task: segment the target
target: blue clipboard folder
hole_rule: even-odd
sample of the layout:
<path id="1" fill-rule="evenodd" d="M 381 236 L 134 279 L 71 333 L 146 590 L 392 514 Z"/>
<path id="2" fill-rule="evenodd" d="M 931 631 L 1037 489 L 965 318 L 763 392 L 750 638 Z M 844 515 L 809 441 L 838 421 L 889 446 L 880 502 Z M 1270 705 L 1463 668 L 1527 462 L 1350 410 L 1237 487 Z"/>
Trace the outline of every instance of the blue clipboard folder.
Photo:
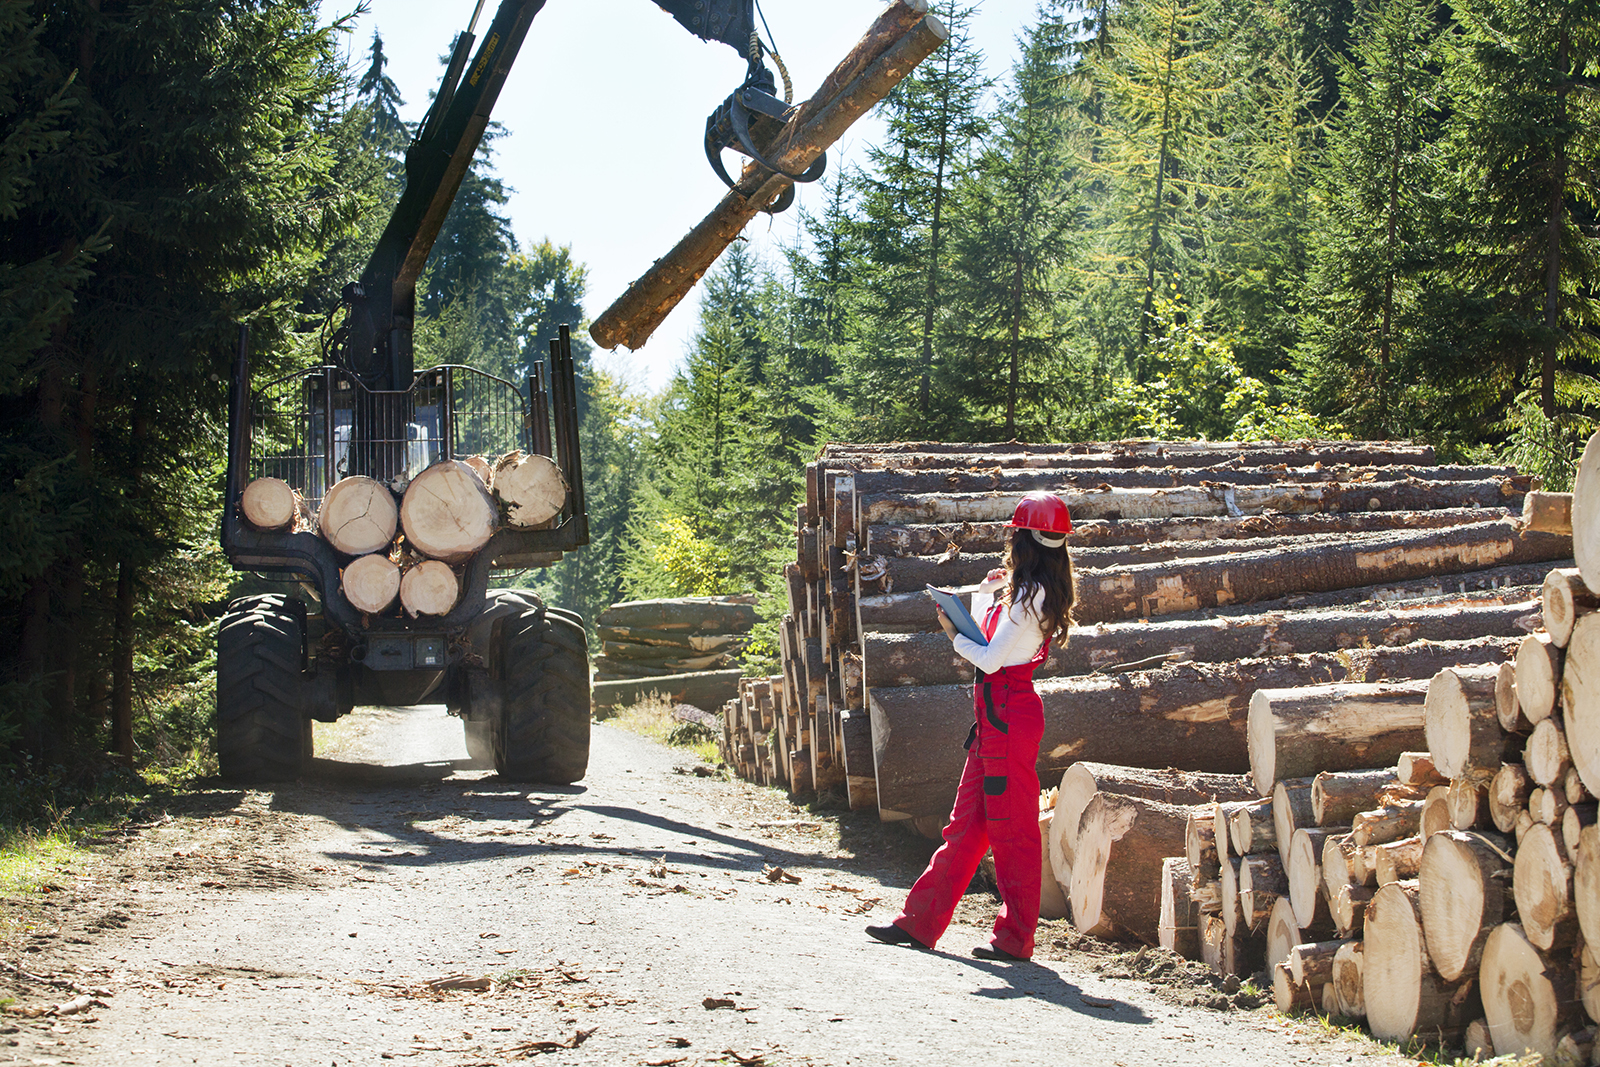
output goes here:
<path id="1" fill-rule="evenodd" d="M 926 591 L 945 612 L 954 624 L 959 633 L 980 645 L 987 646 L 988 641 L 957 593 L 952 590 L 929 585 Z"/>

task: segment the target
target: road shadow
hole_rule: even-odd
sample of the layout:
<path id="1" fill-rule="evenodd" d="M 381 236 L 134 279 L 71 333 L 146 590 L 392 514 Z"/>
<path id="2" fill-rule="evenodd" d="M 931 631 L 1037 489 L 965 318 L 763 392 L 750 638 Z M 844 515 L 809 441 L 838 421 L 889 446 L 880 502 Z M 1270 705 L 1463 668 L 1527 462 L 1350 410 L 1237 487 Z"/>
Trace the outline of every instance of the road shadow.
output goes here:
<path id="1" fill-rule="evenodd" d="M 1076 985 L 1050 966 L 1032 961 L 991 961 L 968 958 L 963 960 L 969 966 L 1005 983 L 1003 987 L 982 987 L 972 991 L 972 996 L 994 1000 L 1036 999 L 1104 1021 L 1141 1025 L 1147 1025 L 1154 1021 L 1149 1014 L 1137 1006 L 1117 998 L 1087 995 Z"/>

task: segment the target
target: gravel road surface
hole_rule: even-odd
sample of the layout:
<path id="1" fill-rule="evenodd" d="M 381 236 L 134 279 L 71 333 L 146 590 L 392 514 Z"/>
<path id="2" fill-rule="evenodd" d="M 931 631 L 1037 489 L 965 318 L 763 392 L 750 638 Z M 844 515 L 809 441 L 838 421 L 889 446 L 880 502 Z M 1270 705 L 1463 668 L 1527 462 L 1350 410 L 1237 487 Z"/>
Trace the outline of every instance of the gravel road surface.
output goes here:
<path id="1" fill-rule="evenodd" d="M 863 814 L 810 813 L 774 791 L 696 773 L 689 755 L 598 724 L 588 779 L 573 787 L 527 789 L 467 761 L 458 723 L 437 708 L 365 709 L 319 732 L 313 771 L 297 784 L 271 790 L 206 787 L 99 847 L 96 858 L 25 901 L 4 901 L 8 934 L 0 949 L 0 998 L 16 1000 L 0 1023 L 0 1064 L 423 1065 L 598 1064 L 1060 1064 L 1147 1067 L 1160 1064 L 1413 1064 L 1364 1038 L 1263 1010 L 1207 1009 L 1229 998 L 1202 982 L 1172 979 L 1172 961 L 1075 940 L 1061 923 L 1041 928 L 1038 962 L 994 963 L 970 958 L 997 906 L 985 893 L 970 893 L 937 954 L 877 944 L 862 929 L 890 918 L 932 847 Z M 16 1013 L 74 1006 L 35 1018 Z"/>

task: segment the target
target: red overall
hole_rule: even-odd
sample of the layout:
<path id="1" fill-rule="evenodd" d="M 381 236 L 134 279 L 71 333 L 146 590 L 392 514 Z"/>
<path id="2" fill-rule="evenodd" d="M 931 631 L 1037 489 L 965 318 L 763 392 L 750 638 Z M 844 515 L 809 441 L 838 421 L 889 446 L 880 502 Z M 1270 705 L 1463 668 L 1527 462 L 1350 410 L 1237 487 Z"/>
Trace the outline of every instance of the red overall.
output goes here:
<path id="1" fill-rule="evenodd" d="M 1048 656 L 1049 638 L 1027 664 L 1007 667 L 985 676 L 980 670 L 975 686 L 975 724 L 967 742 L 968 754 L 944 841 L 912 888 L 895 925 L 928 947 L 933 947 L 949 925 L 956 906 L 988 849 L 993 848 L 1002 906 L 994 926 L 993 946 L 1017 958 L 1031 957 L 1041 895 L 1041 846 L 1038 830 L 1039 783 L 1035 766 L 1043 730 L 1042 703 L 1032 686 L 1033 672 Z M 982 629 L 992 639 L 1006 605 L 997 602 L 987 613 Z"/>

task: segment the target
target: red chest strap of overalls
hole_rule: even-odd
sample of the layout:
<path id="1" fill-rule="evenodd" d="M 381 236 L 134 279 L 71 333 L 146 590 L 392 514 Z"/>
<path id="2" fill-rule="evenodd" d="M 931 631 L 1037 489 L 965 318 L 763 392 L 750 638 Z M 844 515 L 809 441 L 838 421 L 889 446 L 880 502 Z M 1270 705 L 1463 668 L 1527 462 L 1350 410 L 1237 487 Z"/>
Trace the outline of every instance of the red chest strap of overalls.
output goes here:
<path id="1" fill-rule="evenodd" d="M 1002 601 L 996 601 L 988 610 L 981 628 L 986 639 L 992 640 L 1007 606 Z M 1039 649 L 1025 666 L 1036 667 L 1044 662 L 1048 657 L 1050 646 L 1050 638 L 1046 637 Z"/>

